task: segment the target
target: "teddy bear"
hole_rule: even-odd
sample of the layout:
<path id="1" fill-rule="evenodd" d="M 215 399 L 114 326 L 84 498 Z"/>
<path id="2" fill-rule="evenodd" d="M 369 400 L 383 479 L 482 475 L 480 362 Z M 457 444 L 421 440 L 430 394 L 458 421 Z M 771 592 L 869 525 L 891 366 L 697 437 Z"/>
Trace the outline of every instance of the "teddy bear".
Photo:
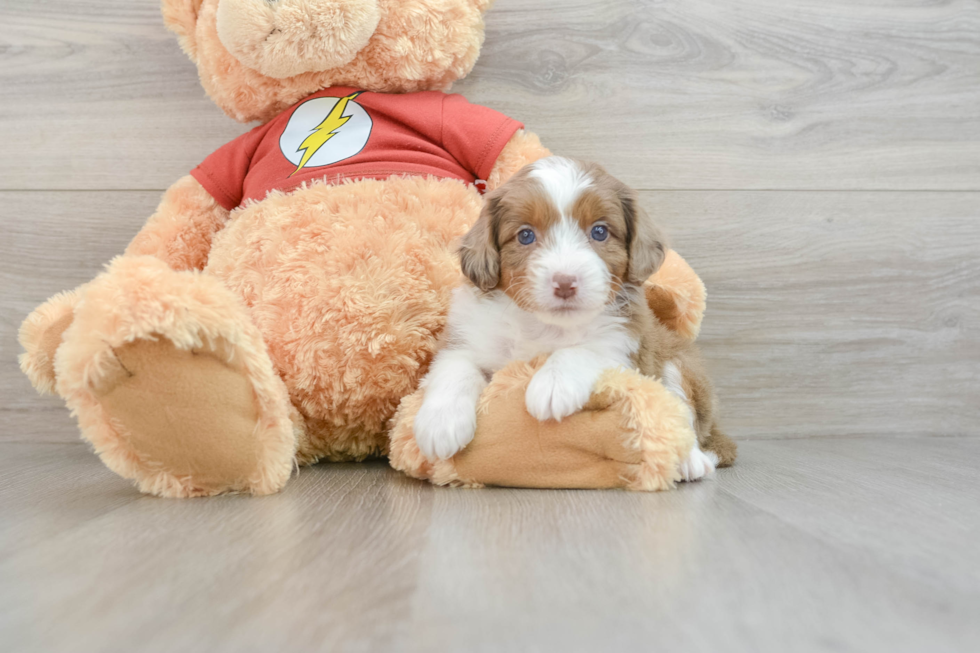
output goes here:
<path id="1" fill-rule="evenodd" d="M 455 244 L 481 212 L 481 191 L 497 187 L 523 166 L 551 153 L 520 122 L 447 91 L 472 68 L 482 47 L 486 0 L 162 0 L 163 17 L 197 67 L 206 94 L 231 118 L 260 125 L 219 149 L 166 191 L 157 209 L 123 252 L 89 283 L 51 298 L 27 317 L 21 329 L 21 366 L 39 392 L 58 392 L 77 418 L 82 436 L 107 466 L 146 493 L 169 497 L 208 496 L 232 491 L 264 495 L 282 489 L 296 466 L 323 461 L 354 461 L 391 454 L 394 466 L 437 483 L 587 487 L 625 484 L 638 489 L 662 489 L 677 479 L 671 467 L 691 441 L 681 407 L 664 397 L 659 382 L 617 372 L 604 381 L 579 422 L 547 425 L 551 454 L 533 461 L 513 435 L 514 419 L 523 419 L 523 401 L 507 392 L 533 371 L 533 361 L 502 376 L 487 400 L 494 402 L 472 447 L 455 461 L 423 461 L 404 427 L 445 319 L 450 291 L 460 280 Z M 661 321 L 694 338 L 704 309 L 704 286 L 683 259 L 671 251 L 663 268 L 646 284 L 647 297 Z M 642 475 L 612 468 L 593 474 L 594 458 L 642 467 Z M 507 467 L 508 457 L 526 462 Z"/>

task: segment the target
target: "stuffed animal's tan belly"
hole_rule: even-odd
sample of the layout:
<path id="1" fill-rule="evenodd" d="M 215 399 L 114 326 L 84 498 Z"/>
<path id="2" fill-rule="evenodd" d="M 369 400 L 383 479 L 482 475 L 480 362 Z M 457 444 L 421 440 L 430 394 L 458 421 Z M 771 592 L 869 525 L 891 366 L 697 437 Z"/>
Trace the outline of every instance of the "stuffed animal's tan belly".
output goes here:
<path id="1" fill-rule="evenodd" d="M 215 239 L 206 272 L 218 276 L 244 299 L 295 404 L 306 419 L 306 435 L 298 453 L 305 463 L 319 458 L 356 459 L 383 453 L 387 447 L 386 427 L 401 398 L 415 390 L 435 348 L 437 335 L 444 325 L 451 289 L 460 281 L 455 242 L 478 217 L 482 201 L 476 190 L 457 181 L 416 178 L 392 178 L 384 181 L 366 180 L 335 186 L 315 185 L 286 194 L 277 193 L 232 214 L 230 223 Z"/>

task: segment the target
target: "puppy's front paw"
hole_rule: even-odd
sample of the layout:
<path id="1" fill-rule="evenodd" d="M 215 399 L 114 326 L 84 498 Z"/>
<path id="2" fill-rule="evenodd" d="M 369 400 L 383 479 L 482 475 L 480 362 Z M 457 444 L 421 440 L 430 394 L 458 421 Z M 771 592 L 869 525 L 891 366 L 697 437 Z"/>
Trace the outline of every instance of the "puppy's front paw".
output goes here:
<path id="1" fill-rule="evenodd" d="M 590 398 L 593 382 L 563 372 L 558 368 L 546 365 L 533 376 L 526 392 L 526 408 L 531 415 L 540 421 L 551 419 L 560 420 L 580 410 Z"/>
<path id="2" fill-rule="evenodd" d="M 711 474 L 715 469 L 718 462 L 717 455 L 713 452 L 704 452 L 696 444 L 686 459 L 680 463 L 679 470 L 683 481 L 694 481 L 699 480 Z"/>
<path id="3" fill-rule="evenodd" d="M 476 407 L 469 406 L 464 402 L 451 402 L 434 399 L 424 402 L 414 420 L 414 435 L 420 450 L 429 460 L 450 458 L 472 441 L 476 427 Z"/>

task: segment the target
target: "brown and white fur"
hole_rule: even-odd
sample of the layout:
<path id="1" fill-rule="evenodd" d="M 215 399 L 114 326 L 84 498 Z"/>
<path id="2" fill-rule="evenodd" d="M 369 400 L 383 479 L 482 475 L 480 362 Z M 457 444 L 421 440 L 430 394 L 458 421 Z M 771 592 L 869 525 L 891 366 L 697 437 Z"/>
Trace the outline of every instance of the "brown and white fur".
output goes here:
<path id="1" fill-rule="evenodd" d="M 422 452 L 431 459 L 451 457 L 472 440 L 476 426 L 476 404 L 491 375 L 513 360 L 527 360 L 544 353 L 551 355 L 529 384 L 525 397 L 527 411 L 538 420 L 560 420 L 580 410 L 590 397 L 594 384 L 606 368 L 629 367 L 657 378 L 691 408 L 691 420 L 700 445 L 710 441 L 714 426 L 712 389 L 693 345 L 658 322 L 644 298 L 642 283 L 660 267 L 665 255 L 664 239 L 656 225 L 637 204 L 634 192 L 597 165 L 551 156 L 526 167 L 488 196 L 480 218 L 464 239 L 460 251 L 462 270 L 472 283 L 458 288 L 453 296 L 443 344 L 422 384 L 426 389 L 424 402 L 414 421 L 415 437 Z M 697 480 L 711 473 L 719 462 L 718 456 L 696 444 L 679 469 L 683 480 Z"/>

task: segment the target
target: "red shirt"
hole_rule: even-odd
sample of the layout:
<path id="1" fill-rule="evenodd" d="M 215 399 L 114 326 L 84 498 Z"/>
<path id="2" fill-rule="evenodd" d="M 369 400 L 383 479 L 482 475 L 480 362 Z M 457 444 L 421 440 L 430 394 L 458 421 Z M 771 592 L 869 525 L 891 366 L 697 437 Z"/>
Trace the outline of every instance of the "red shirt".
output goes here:
<path id="1" fill-rule="evenodd" d="M 470 104 L 460 95 L 429 92 L 390 94 L 363 92 L 338 86 L 318 92 L 268 122 L 239 137 L 212 153 L 191 174 L 225 209 L 232 210 L 248 200 L 262 200 L 271 190 L 288 190 L 315 179 L 335 183 L 350 178 L 381 178 L 405 174 L 458 179 L 468 183 L 486 179 L 504 146 L 522 124 L 486 107 Z"/>

